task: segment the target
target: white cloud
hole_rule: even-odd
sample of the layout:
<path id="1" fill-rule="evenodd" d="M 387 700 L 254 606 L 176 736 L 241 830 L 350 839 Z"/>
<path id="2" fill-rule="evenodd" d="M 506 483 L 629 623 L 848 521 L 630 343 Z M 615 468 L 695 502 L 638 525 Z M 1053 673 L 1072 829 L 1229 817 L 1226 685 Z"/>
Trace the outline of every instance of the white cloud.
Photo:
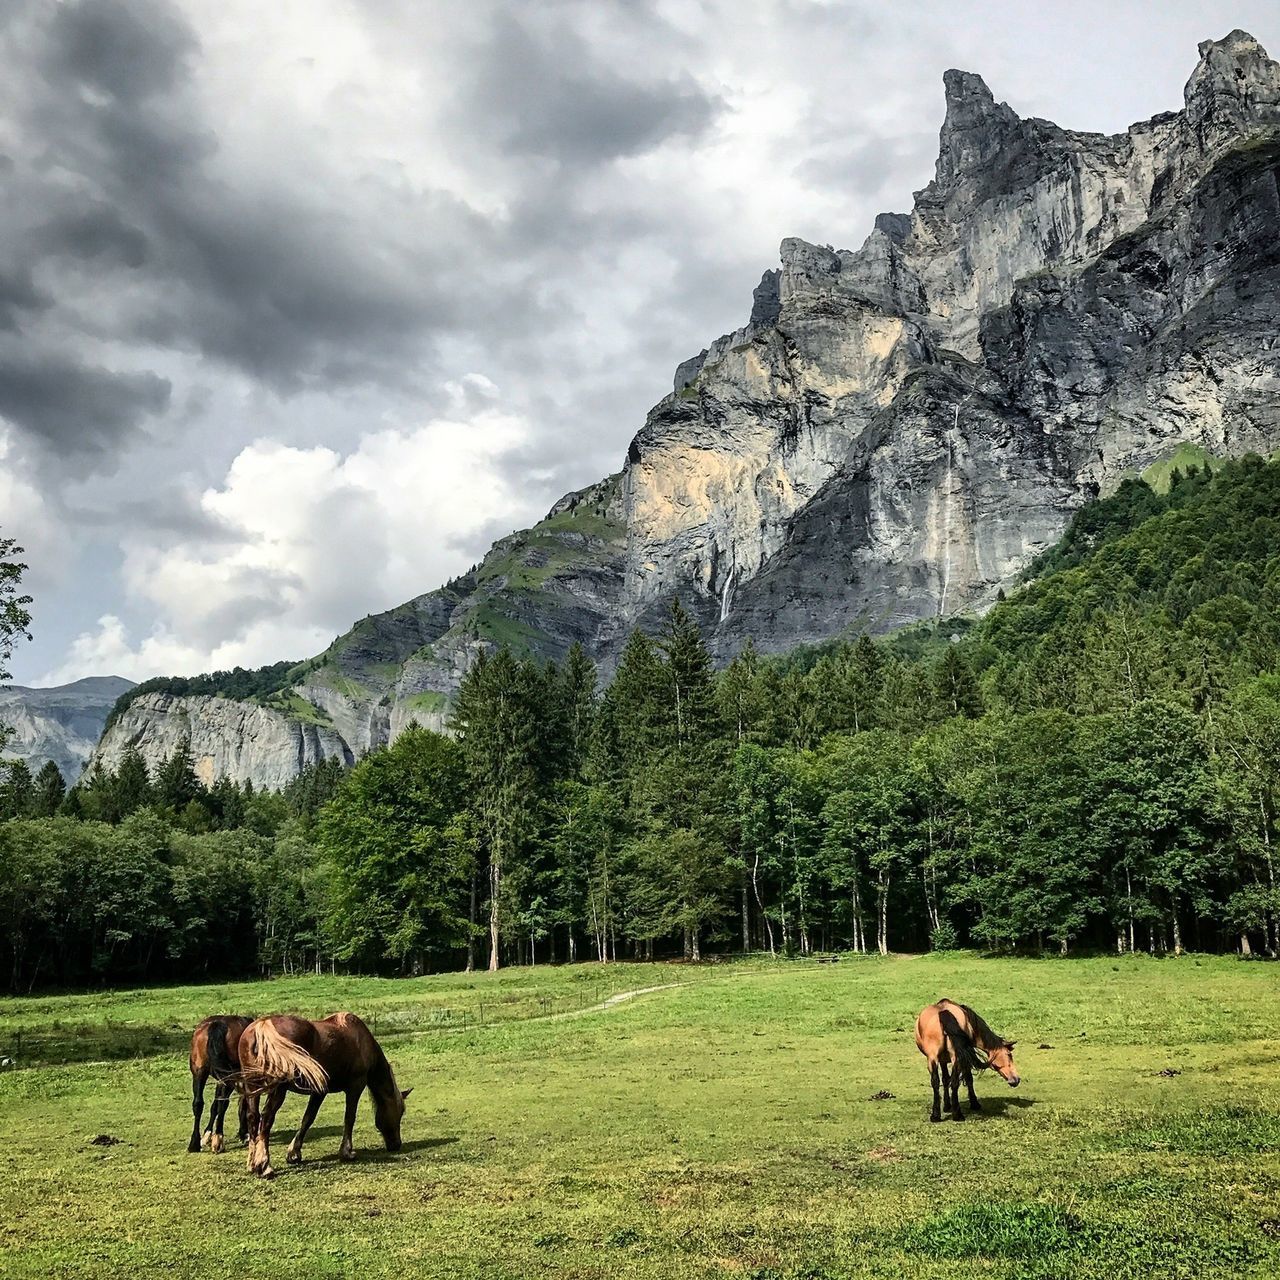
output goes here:
<path id="1" fill-rule="evenodd" d="M 50 684 L 94 670 L 138 678 L 159 673 L 177 674 L 311 656 L 363 614 L 389 608 L 448 579 L 469 566 L 465 540 L 497 522 L 515 525 L 541 515 L 503 476 L 498 460 L 528 442 L 528 423 L 503 411 L 493 400 L 497 390 L 484 375 L 467 375 L 454 389 L 457 408 L 481 400 L 468 417 L 441 418 L 415 426 L 391 425 L 363 436 L 346 456 L 328 447 L 296 448 L 266 438 L 247 445 L 235 458 L 221 483 L 200 495 L 201 512 L 223 532 L 215 541 L 197 534 L 171 541 L 126 540 L 122 576 L 127 598 L 141 614 L 157 619 L 147 634 L 133 638 L 119 616 L 110 613 L 72 641 L 63 660 L 43 677 Z"/>

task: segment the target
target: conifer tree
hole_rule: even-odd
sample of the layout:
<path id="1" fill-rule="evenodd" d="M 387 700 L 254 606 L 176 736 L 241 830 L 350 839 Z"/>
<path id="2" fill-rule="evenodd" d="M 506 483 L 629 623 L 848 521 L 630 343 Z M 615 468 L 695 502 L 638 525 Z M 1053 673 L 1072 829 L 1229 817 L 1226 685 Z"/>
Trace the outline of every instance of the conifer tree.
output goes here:
<path id="1" fill-rule="evenodd" d="M 36 774 L 33 784 L 30 805 L 30 812 L 32 817 L 52 817 L 58 813 L 66 793 L 65 782 L 57 765 L 52 761 L 47 761 Z"/>

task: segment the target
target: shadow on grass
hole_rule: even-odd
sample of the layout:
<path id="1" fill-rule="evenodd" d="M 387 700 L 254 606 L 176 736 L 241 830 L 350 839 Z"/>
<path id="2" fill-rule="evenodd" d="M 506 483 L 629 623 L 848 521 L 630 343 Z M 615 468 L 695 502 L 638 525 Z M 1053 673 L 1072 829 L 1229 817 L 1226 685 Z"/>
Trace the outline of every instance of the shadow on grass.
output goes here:
<path id="1" fill-rule="evenodd" d="M 972 1118 L 981 1119 L 983 1115 L 990 1117 L 1003 1117 L 1011 1111 L 1015 1112 L 1035 1106 L 1035 1099 L 1024 1096 L 1001 1096 L 997 1095 L 981 1098 L 982 1113 Z"/>
<path id="2" fill-rule="evenodd" d="M 406 1159 L 431 1150 L 456 1144 L 461 1140 L 456 1136 L 440 1136 L 405 1141 L 397 1152 L 389 1152 L 382 1145 L 366 1147 L 356 1144 L 356 1159 L 351 1162 L 341 1161 L 335 1149 L 316 1154 L 308 1141 L 304 1162 L 300 1165 L 285 1164 L 283 1146 L 277 1151 L 275 1141 L 272 1148 L 273 1164 L 277 1177 L 332 1170 L 335 1166 L 404 1163 Z"/>

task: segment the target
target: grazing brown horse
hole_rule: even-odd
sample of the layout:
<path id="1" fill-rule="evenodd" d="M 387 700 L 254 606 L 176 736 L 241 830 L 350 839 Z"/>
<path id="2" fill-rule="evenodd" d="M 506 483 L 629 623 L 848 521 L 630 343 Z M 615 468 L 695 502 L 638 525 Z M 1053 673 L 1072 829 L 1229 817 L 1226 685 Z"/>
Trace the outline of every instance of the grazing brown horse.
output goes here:
<path id="1" fill-rule="evenodd" d="M 284 1015 L 257 1019 L 246 1030 L 240 1040 L 241 1087 L 249 1099 L 249 1170 L 267 1179 L 275 1175 L 270 1162 L 269 1138 L 275 1117 L 288 1091 L 308 1094 L 307 1106 L 297 1133 L 287 1150 L 287 1163 L 301 1163 L 304 1138 L 327 1094 L 337 1092 L 346 1094 L 344 1130 L 338 1156 L 347 1161 L 355 1158 L 351 1137 L 361 1094 L 367 1086 L 374 1103 L 375 1121 L 389 1152 L 401 1148 L 401 1123 L 410 1090 L 400 1091 L 386 1056 L 362 1020 L 354 1014 L 342 1012 L 317 1022 Z"/>
<path id="2" fill-rule="evenodd" d="M 957 1121 L 963 1119 L 959 1101 L 959 1086 L 962 1078 L 966 1083 L 971 1111 L 982 1111 L 973 1086 L 973 1070 L 988 1067 L 997 1071 L 1011 1087 L 1017 1087 L 1021 1080 L 1014 1066 L 1012 1052 L 1015 1042 L 1006 1040 L 993 1032 L 984 1020 L 969 1007 L 944 998 L 921 1011 L 916 1024 L 915 1037 L 917 1046 L 928 1062 L 933 1093 L 931 1121 L 941 1121 L 939 1081 L 941 1075 L 943 1103 Z"/>
<path id="3" fill-rule="evenodd" d="M 215 1082 L 215 1095 L 203 1141 L 213 1153 L 224 1151 L 223 1124 L 231 1093 L 237 1082 L 240 1068 L 238 1046 L 242 1033 L 252 1020 L 245 1016 L 219 1015 L 204 1019 L 193 1032 L 189 1058 L 192 1080 L 194 1124 L 188 1150 L 197 1154 L 202 1146 L 200 1128 L 205 1083 L 211 1075 Z M 241 1096 L 239 1107 L 239 1140 L 244 1141 L 248 1134 L 248 1107 L 246 1098 Z"/>

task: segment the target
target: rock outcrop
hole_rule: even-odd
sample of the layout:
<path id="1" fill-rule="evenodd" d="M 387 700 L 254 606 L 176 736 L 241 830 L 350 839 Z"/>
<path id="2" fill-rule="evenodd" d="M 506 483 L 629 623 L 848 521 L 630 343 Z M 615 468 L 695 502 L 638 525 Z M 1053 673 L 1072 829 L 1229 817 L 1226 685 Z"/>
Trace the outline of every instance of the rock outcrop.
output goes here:
<path id="1" fill-rule="evenodd" d="M 66 685 L 40 688 L 10 685 L 0 686 L 0 725 L 11 731 L 3 753 L 5 758 L 24 760 L 33 774 L 51 760 L 56 764 L 69 786 L 76 781 L 100 736 L 111 709 L 119 697 L 133 686 L 133 682 L 119 677 L 88 677 Z"/>
<path id="2" fill-rule="evenodd" d="M 937 170 L 908 213 L 882 213 L 859 250 L 836 250 L 789 238 L 756 289 L 747 324 L 678 366 L 673 386 L 632 441 L 622 473 L 561 501 L 540 525 L 500 541 L 472 574 L 343 636 L 283 697 L 301 699 L 352 754 L 388 739 L 413 720 L 438 726 L 475 650 L 499 644 L 554 659 L 579 640 L 607 671 L 631 628 L 652 625 L 676 594 L 697 614 L 721 658 L 751 636 L 764 651 L 986 606 L 1087 499 L 1188 443 L 1219 457 L 1280 447 L 1280 69 L 1251 36 L 1239 31 L 1203 45 L 1180 112 L 1162 114 L 1111 137 L 1018 117 L 973 73 L 948 71 Z M 253 716 L 186 708 L 193 732 L 209 733 L 209 760 L 264 783 L 304 761 L 300 722 L 286 732 L 287 704 L 266 748 L 219 741 L 260 729 Z M 141 706 L 103 739 L 105 761 L 174 710 Z"/>

